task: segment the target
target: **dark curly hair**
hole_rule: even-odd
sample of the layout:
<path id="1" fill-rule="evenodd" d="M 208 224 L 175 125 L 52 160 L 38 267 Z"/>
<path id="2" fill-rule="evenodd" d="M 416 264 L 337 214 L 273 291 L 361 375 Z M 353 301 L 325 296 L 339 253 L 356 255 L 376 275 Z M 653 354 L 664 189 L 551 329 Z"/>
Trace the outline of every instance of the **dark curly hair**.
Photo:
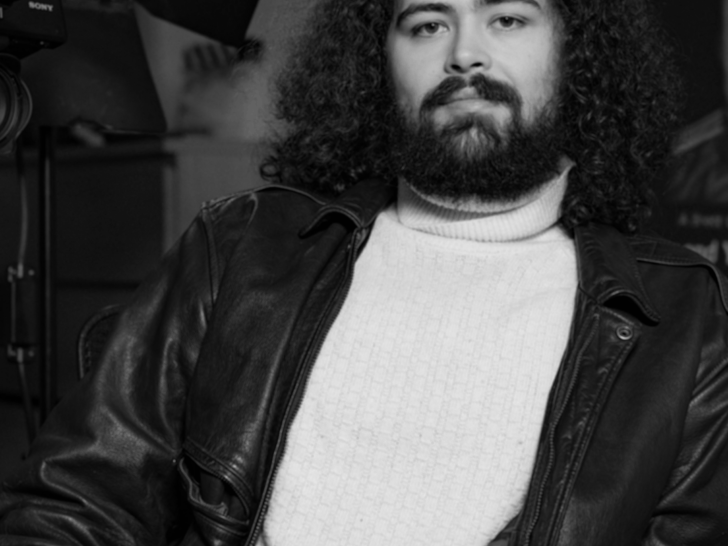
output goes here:
<path id="1" fill-rule="evenodd" d="M 649 215 L 652 184 L 664 173 L 683 91 L 672 58 L 670 44 L 645 0 L 552 0 L 562 19 L 565 31 L 561 105 L 568 132 L 565 154 L 576 163 L 569 176 L 569 185 L 562 207 L 562 222 L 568 229 L 591 220 L 609 223 L 625 233 L 635 232 Z M 277 116 L 286 123 L 286 132 L 273 144 L 272 153 L 261 165 L 262 175 L 269 181 L 302 186 L 319 193 L 335 195 L 366 177 L 395 178 L 389 163 L 387 136 L 387 114 L 392 107 L 385 46 L 394 0 L 323 0 L 312 11 L 306 33 L 298 38 L 293 54 L 277 81 Z"/>

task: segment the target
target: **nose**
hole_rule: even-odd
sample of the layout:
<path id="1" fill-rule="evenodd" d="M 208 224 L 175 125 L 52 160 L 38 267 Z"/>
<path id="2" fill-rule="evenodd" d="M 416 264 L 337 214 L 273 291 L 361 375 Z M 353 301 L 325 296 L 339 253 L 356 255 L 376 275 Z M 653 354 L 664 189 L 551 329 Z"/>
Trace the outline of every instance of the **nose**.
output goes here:
<path id="1" fill-rule="evenodd" d="M 461 27 L 454 33 L 446 68 L 447 72 L 454 75 L 463 75 L 478 71 L 485 71 L 489 69 L 492 63 L 484 36 L 475 28 Z"/>

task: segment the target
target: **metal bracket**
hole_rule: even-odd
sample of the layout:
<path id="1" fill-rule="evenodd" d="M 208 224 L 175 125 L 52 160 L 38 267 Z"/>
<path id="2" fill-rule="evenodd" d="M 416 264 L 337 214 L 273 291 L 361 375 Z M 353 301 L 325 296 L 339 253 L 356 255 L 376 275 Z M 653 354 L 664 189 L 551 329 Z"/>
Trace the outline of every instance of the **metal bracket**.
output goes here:
<path id="1" fill-rule="evenodd" d="M 36 275 L 34 270 L 26 268 L 22 263 L 7 268 L 7 281 L 10 287 L 10 339 L 7 349 L 7 359 L 16 364 L 26 363 L 35 357 L 38 343 L 37 330 L 38 303 L 37 296 L 38 288 Z"/>

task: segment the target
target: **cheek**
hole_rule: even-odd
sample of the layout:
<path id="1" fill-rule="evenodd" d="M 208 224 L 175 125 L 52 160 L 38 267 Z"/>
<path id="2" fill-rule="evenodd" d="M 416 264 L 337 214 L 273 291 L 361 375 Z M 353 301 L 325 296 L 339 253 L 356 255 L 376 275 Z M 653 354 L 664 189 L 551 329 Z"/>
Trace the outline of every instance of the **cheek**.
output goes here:
<path id="1" fill-rule="evenodd" d="M 552 46 L 549 49 L 549 54 L 543 62 L 543 88 L 547 90 L 549 100 L 557 91 L 560 83 L 561 67 L 561 45 L 555 36 L 551 41 Z"/>
<path id="2" fill-rule="evenodd" d="M 395 98 L 398 104 L 407 111 L 412 111 L 417 109 L 421 100 L 417 78 L 417 74 L 409 70 L 401 64 L 394 63 L 392 66 L 391 80 Z"/>
<path id="3" fill-rule="evenodd" d="M 388 59 L 391 84 L 397 103 L 407 111 L 417 112 L 422 99 L 428 90 L 428 69 L 414 53 L 403 48 L 394 46 L 390 43 L 388 47 Z"/>
<path id="4" fill-rule="evenodd" d="M 535 60 L 530 66 L 529 71 L 524 75 L 521 93 L 524 103 L 524 107 L 526 115 L 538 110 L 551 100 L 558 88 L 558 75 L 559 69 L 554 57 L 548 57 Z"/>

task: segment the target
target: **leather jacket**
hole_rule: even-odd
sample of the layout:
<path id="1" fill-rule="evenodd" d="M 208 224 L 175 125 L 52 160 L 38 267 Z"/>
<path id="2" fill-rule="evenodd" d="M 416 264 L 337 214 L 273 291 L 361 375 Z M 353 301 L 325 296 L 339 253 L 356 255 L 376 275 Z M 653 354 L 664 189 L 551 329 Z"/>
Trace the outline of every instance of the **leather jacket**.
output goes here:
<path id="1" fill-rule="evenodd" d="M 394 199 L 393 185 L 374 180 L 362 182 L 329 203 L 292 189 L 270 187 L 210 202 L 125 309 L 98 365 L 54 410 L 22 466 L 4 483 L 0 498 L 0 544 L 253 545 L 260 531 L 288 431 L 303 397 L 310 369 L 348 291 L 356 258 L 378 213 Z M 728 373 L 726 280 L 707 262 L 679 246 L 644 236 L 625 237 L 607 225 L 589 224 L 574 230 L 580 280 L 570 339 L 550 395 L 530 486 L 521 515 L 491 544 L 528 546 L 707 545 L 728 544 Z"/>

